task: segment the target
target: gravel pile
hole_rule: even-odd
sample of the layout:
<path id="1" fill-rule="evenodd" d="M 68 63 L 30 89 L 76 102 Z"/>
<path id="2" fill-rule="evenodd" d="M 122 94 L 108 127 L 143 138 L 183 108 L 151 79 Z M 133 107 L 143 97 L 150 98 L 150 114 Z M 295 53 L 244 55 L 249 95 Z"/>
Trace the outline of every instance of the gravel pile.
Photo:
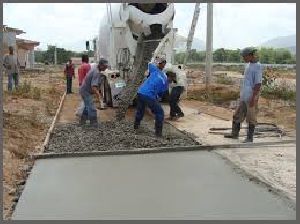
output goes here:
<path id="1" fill-rule="evenodd" d="M 77 124 L 61 124 L 55 128 L 50 140 L 49 146 L 44 152 L 53 152 L 57 153 L 64 152 L 78 152 L 99 151 L 128 150 L 131 148 L 145 148 L 158 147 L 181 146 L 194 145 L 198 144 L 192 137 L 174 128 L 168 124 L 165 124 L 162 138 L 155 137 L 154 128 L 154 124 L 143 122 L 139 130 L 134 131 L 132 122 L 126 121 L 116 121 L 112 122 L 103 122 L 97 129 L 89 126 L 80 126 Z"/>

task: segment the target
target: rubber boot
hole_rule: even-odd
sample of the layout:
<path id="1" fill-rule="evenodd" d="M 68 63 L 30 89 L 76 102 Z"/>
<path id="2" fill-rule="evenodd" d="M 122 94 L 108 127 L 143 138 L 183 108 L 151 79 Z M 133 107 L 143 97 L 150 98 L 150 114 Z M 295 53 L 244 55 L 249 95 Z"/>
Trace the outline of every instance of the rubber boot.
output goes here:
<path id="1" fill-rule="evenodd" d="M 236 122 L 232 122 L 232 132 L 229 134 L 225 134 L 224 136 L 225 138 L 229 138 L 238 139 L 239 135 L 240 127 L 240 123 Z"/>
<path id="2" fill-rule="evenodd" d="M 87 117 L 83 115 L 80 117 L 80 121 L 79 124 L 81 125 L 85 125 L 87 120 Z"/>
<path id="3" fill-rule="evenodd" d="M 90 126 L 96 128 L 100 127 L 99 126 L 97 118 L 95 119 L 91 119 L 90 122 Z"/>
<path id="4" fill-rule="evenodd" d="M 164 125 L 155 123 L 155 135 L 158 137 L 162 137 L 162 132 L 163 126 Z"/>
<path id="5" fill-rule="evenodd" d="M 245 138 L 244 143 L 248 143 L 253 142 L 253 138 L 255 127 L 255 125 L 251 124 L 249 124 L 247 134 L 246 140 Z"/>
<path id="6" fill-rule="evenodd" d="M 184 113 L 182 112 L 178 114 L 178 117 L 184 117 Z"/>
<path id="7" fill-rule="evenodd" d="M 139 129 L 140 124 L 139 123 L 135 121 L 134 124 L 134 128 L 135 130 Z"/>

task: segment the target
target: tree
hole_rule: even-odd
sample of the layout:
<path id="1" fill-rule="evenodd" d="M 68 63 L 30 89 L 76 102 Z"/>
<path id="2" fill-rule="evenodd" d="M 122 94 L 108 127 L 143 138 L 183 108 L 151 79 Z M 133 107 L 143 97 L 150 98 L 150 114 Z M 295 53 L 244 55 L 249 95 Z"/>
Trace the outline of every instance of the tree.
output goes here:
<path id="1" fill-rule="evenodd" d="M 275 63 L 275 59 L 274 58 L 275 52 L 273 48 L 261 48 L 258 53 L 259 57 L 261 63 L 269 64 L 273 64 Z"/>
<path id="2" fill-rule="evenodd" d="M 227 62 L 236 63 L 237 63 L 241 62 L 240 49 L 236 49 L 238 50 L 226 50 L 228 51 L 227 55 L 228 54 Z"/>
<path id="3" fill-rule="evenodd" d="M 227 54 L 224 48 L 222 48 L 215 50 L 213 53 L 213 60 L 216 62 L 226 62 L 227 60 Z"/>
<path id="4" fill-rule="evenodd" d="M 261 63 L 268 64 L 296 64 L 296 55 L 292 55 L 288 49 L 282 48 L 281 49 L 267 48 L 264 47 L 258 50 L 258 57 Z M 213 52 L 213 58 L 215 62 L 225 63 L 223 62 L 232 63 L 243 63 L 243 59 L 240 55 L 240 49 L 232 50 L 221 48 L 217 49 Z M 188 62 L 195 62 L 193 63 L 205 62 L 206 51 L 198 51 L 192 50 Z M 179 53 L 175 55 L 175 63 L 183 63 L 184 59 L 185 53 Z"/>
<path id="5" fill-rule="evenodd" d="M 35 61 L 39 63 L 44 63 L 45 61 L 45 51 L 37 50 L 35 52 L 34 50 Z"/>
<path id="6" fill-rule="evenodd" d="M 282 64 L 286 64 L 290 62 L 292 58 L 292 56 L 289 50 L 285 49 L 276 49 L 275 53 L 274 57 L 275 55 L 275 63 Z"/>

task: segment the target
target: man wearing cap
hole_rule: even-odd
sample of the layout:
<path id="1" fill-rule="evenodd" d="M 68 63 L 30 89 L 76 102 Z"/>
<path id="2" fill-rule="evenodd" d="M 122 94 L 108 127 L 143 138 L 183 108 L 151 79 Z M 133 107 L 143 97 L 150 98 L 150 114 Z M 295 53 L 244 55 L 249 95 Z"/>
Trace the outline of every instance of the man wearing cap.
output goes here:
<path id="1" fill-rule="evenodd" d="M 139 88 L 137 95 L 137 105 L 134 125 L 134 129 L 139 129 L 140 123 L 143 118 L 146 106 L 148 106 L 153 114 L 155 114 L 155 133 L 157 137 L 161 137 L 162 133 L 164 117 L 164 111 L 159 103 L 159 100 L 168 89 L 168 80 L 166 75 L 163 71 L 166 64 L 166 60 L 162 57 L 156 58 L 155 63 L 149 63 L 148 68 L 150 75 Z"/>
<path id="2" fill-rule="evenodd" d="M 247 137 L 244 142 L 245 143 L 249 142 L 253 142 L 253 138 L 256 122 L 257 124 L 258 102 L 259 96 L 262 80 L 262 66 L 258 61 L 255 55 L 257 49 L 251 48 L 246 48 L 241 51 L 241 55 L 246 63 L 247 63 L 245 67 L 244 74 L 244 78 L 241 84 L 240 98 L 240 102 L 233 116 L 232 129 L 232 133 L 224 136 L 224 137 L 238 139 L 239 135 L 240 128 L 240 124 L 246 119 L 248 126 Z"/>
<path id="3" fill-rule="evenodd" d="M 102 99 L 101 95 L 99 91 L 99 84 L 101 81 L 101 72 L 105 71 L 107 69 L 108 65 L 108 61 L 105 59 L 100 59 L 97 68 L 91 69 L 86 76 L 81 86 L 79 91 L 81 95 L 84 102 L 85 107 L 81 116 L 80 124 L 85 124 L 88 119 L 93 127 L 98 125 L 97 115 L 97 111 L 94 105 L 92 95 L 95 94 L 100 104 L 102 103 Z"/>

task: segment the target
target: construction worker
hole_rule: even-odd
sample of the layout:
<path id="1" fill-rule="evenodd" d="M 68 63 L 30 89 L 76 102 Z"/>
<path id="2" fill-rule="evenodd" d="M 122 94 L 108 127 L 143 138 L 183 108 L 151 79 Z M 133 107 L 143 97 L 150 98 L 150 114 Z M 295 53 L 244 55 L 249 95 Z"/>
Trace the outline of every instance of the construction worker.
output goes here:
<path id="1" fill-rule="evenodd" d="M 156 58 L 156 63 L 149 63 L 148 68 L 151 75 L 145 80 L 143 84 L 139 87 L 137 95 L 137 105 L 134 125 L 134 129 L 138 129 L 140 125 L 142 119 L 143 119 L 146 106 L 148 106 L 153 114 L 155 114 L 155 133 L 157 137 L 161 137 L 162 133 L 164 117 L 164 111 L 159 102 L 159 100 L 168 89 L 168 79 L 166 75 L 163 71 L 166 64 L 164 57 L 159 57 L 161 58 Z"/>
<path id="2" fill-rule="evenodd" d="M 71 94 L 72 92 L 72 79 L 75 78 L 75 65 L 73 64 L 71 59 L 69 59 L 68 63 L 67 63 L 64 71 L 67 81 L 67 94 Z"/>
<path id="3" fill-rule="evenodd" d="M 241 55 L 246 63 L 247 63 L 245 67 L 244 74 L 244 78 L 242 81 L 240 96 L 240 102 L 233 116 L 232 129 L 232 133 L 224 136 L 224 137 L 238 139 L 239 135 L 240 128 L 240 124 L 246 119 L 248 126 L 247 136 L 244 142 L 245 143 L 249 142 L 253 142 L 253 138 L 256 122 L 257 124 L 258 102 L 262 80 L 262 67 L 257 58 L 255 54 L 257 50 L 254 48 L 246 48 L 241 51 Z"/>
<path id="4" fill-rule="evenodd" d="M 87 74 L 90 70 L 91 69 L 91 65 L 89 63 L 89 59 L 88 55 L 84 54 L 83 56 L 82 54 L 82 63 L 80 67 L 78 69 L 78 79 L 79 87 L 81 86 Z M 84 103 L 85 102 L 81 101 L 79 106 L 76 112 L 76 116 L 82 117 L 81 116 L 84 109 Z"/>
<path id="5" fill-rule="evenodd" d="M 90 70 L 86 76 L 81 86 L 79 91 L 81 95 L 84 102 L 84 106 L 85 106 L 80 120 L 80 124 L 85 124 L 87 120 L 89 120 L 91 125 L 97 127 L 98 125 L 97 115 L 97 111 L 94 105 L 93 100 L 93 96 L 91 95 L 95 94 L 100 104 L 102 104 L 102 99 L 101 95 L 99 91 L 99 84 L 101 81 L 101 73 L 107 69 L 108 65 L 108 61 L 105 59 L 100 59 L 97 68 L 93 69 Z"/>
<path id="6" fill-rule="evenodd" d="M 17 57 L 14 53 L 14 50 L 12 46 L 10 46 L 9 49 L 9 54 L 5 55 L 4 58 L 3 65 L 8 75 L 8 91 L 11 92 L 12 92 L 13 86 L 13 80 L 15 85 L 16 90 L 18 88 L 19 80 L 19 69 L 20 65 Z"/>
<path id="7" fill-rule="evenodd" d="M 78 69 L 78 78 L 79 86 L 81 86 L 85 77 L 91 68 L 91 64 L 89 64 L 89 59 L 88 55 L 84 54 L 83 56 L 82 54 L 82 63 L 80 67 Z"/>
<path id="8" fill-rule="evenodd" d="M 182 110 L 179 106 L 178 104 L 180 99 L 181 94 L 184 92 L 186 84 L 186 74 L 182 69 L 181 71 L 181 66 L 179 65 L 175 72 L 176 76 L 174 81 L 173 82 L 171 92 L 169 98 L 170 111 L 170 115 L 169 119 L 172 120 L 185 116 Z"/>

